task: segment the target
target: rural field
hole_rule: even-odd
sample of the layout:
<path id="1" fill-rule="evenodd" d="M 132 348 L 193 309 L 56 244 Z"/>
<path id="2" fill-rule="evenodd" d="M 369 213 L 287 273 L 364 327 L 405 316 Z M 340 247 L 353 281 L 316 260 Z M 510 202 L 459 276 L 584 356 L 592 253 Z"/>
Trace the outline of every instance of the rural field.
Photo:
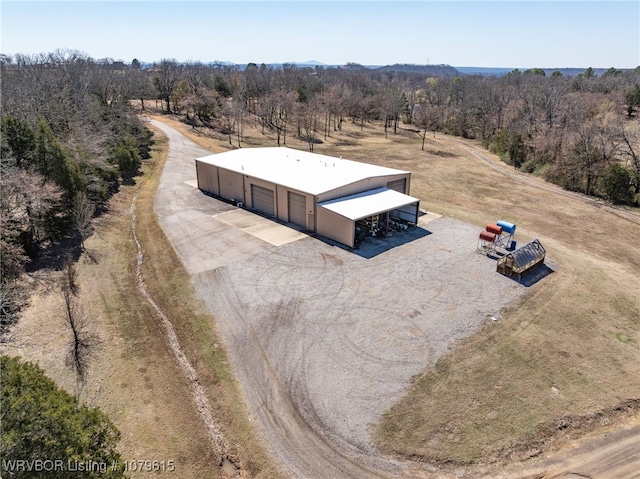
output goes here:
<path id="1" fill-rule="evenodd" d="M 421 199 L 421 207 L 444 217 L 442 224 L 464 223 L 478 231 L 501 218 L 517 224 L 516 240 L 521 244 L 538 237 L 547 250 L 553 272 L 532 286 L 523 287 L 500 312 L 498 321 L 481 321 L 432 365 L 409 375 L 405 390 L 365 432 L 374 453 L 406 465 L 415 477 L 494 477 L 499 473 L 517 476 L 521 461 L 532 472 L 549 454 L 560 454 L 579 440 L 640 426 L 640 288 L 640 212 L 615 209 L 510 169 L 474 142 L 440 134 L 428 136 L 421 152 L 421 137 L 406 128 L 385 138 L 382 126 L 374 122 L 361 127 L 344 122 L 343 129 L 314 147 L 315 152 L 412 171 L 411 195 Z M 96 260 L 85 257 L 77 264 L 82 301 L 95 315 L 94 326 L 102 338 L 102 347 L 92 367 L 84 397 L 107 412 L 122 432 L 121 451 L 125 459 L 176 460 L 176 471 L 159 473 L 135 472 L 131 477 L 286 477 L 286 473 L 270 455 L 273 448 L 253 420 L 235 368 L 239 351 L 224 351 L 217 318 L 210 313 L 174 248 L 164 237 L 156 219 L 153 202 L 169 145 L 157 129 L 155 155 L 144 167 L 144 174 L 115 194 L 86 246 Z M 18 327 L 16 353 L 40 363 L 54 380 L 73 392 L 74 382 L 64 368 L 60 345 L 66 339 L 55 319 L 42 323 L 59 305 L 58 293 L 46 289 L 44 279 Z M 132 233 L 132 211 L 136 233 L 145 256 L 140 271 L 146 290 L 172 324 L 182 351 L 197 374 L 197 380 L 188 380 L 165 333 L 166 328 L 141 293 L 136 277 L 137 246 Z M 230 148 L 227 137 L 192 128 L 169 116 L 152 115 L 210 151 L 219 152 Z M 220 434 L 216 441 L 193 402 L 194 390 L 203 391 Z M 275 139 L 246 122 L 242 147 L 274 146 Z M 474 275 L 476 287 L 489 291 L 505 279 L 490 271 L 492 260 L 474 254 L 469 263 L 488 262 L 487 276 Z M 306 150 L 307 143 L 290 138 L 286 146 Z M 38 346 L 44 338 L 51 348 L 44 352 Z M 453 237 L 448 244 L 464 249 Z"/>

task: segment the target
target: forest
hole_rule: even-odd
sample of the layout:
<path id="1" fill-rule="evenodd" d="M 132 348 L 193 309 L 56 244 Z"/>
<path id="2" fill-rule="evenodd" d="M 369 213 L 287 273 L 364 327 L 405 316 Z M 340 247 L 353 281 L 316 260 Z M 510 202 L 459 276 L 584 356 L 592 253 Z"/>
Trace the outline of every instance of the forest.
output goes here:
<path id="1" fill-rule="evenodd" d="M 612 68 L 597 76 L 593 67 L 576 76 L 565 76 L 559 71 L 547 75 L 543 69 L 515 70 L 502 77 L 458 74 L 454 68 L 441 66 L 431 70 L 409 65 L 370 69 L 354 63 L 339 67 L 315 67 L 208 64 L 164 59 L 151 65 L 92 58 L 78 51 L 58 50 L 48 54 L 0 56 L 2 81 L 1 126 L 2 190 L 0 198 L 2 279 L 1 304 L 2 338 L 16 320 L 27 295 L 22 278 L 25 271 L 46 264 L 62 270 L 65 258 L 83 253 L 85 239 L 91 234 L 91 222 L 122 182 L 132 181 L 152 144 L 152 135 L 137 114 L 151 106 L 180 117 L 185 123 L 224 135 L 233 147 L 246 147 L 243 131 L 247 124 L 275 137 L 277 145 L 285 145 L 291 136 L 304 140 L 311 151 L 347 120 L 363 128 L 374 121 L 384 125 L 384 135 L 394 135 L 401 127 L 425 141 L 427 134 L 439 132 L 477 140 L 517 170 L 538 175 L 567 189 L 602 198 L 612 203 L 636 206 L 640 203 L 640 68 L 623 71 Z"/>

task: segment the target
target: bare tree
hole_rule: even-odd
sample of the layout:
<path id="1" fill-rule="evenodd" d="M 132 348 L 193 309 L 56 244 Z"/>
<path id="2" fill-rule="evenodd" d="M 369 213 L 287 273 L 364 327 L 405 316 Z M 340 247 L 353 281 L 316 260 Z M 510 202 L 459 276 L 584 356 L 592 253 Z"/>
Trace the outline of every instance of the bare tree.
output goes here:
<path id="1" fill-rule="evenodd" d="M 221 118 L 223 125 L 222 129 L 222 133 L 227 135 L 229 144 L 233 146 L 232 136 L 235 131 L 235 119 L 236 119 L 233 102 L 232 100 L 225 100 L 222 105 L 221 112 Z"/>
<path id="2" fill-rule="evenodd" d="M 68 282 L 68 275 L 65 275 L 62 279 L 61 289 L 64 302 L 64 321 L 70 333 L 65 360 L 65 365 L 74 372 L 76 379 L 76 397 L 78 401 L 86 383 L 86 377 L 91 360 L 94 359 L 101 342 L 98 335 L 94 333 L 90 330 L 90 320 L 88 315 L 86 315 L 81 305 L 77 303 L 76 298 Z"/>
<path id="3" fill-rule="evenodd" d="M 166 109 L 169 114 L 171 111 L 171 99 L 175 89 L 182 76 L 182 66 L 174 59 L 162 59 L 158 65 L 154 67 L 155 73 L 153 81 L 161 99 L 166 102 Z"/>
<path id="4" fill-rule="evenodd" d="M 622 155 L 625 157 L 627 162 L 630 162 L 635 171 L 636 176 L 640 179 L 640 122 L 633 123 L 623 120 L 619 120 L 616 125 L 617 134 L 620 142 Z M 640 183 L 636 188 L 640 190 Z M 636 190 L 636 194 L 640 192 Z"/>
<path id="5" fill-rule="evenodd" d="M 40 174 L 9 166 L 1 169 L 1 178 L 0 183 L 2 190 L 0 197 L 0 216 L 2 223 L 0 235 L 13 241 L 19 236 L 28 253 L 32 253 L 31 249 L 36 250 L 39 243 L 50 239 L 46 226 L 51 213 L 60 203 L 62 195 L 60 188 L 46 181 Z"/>
<path id="6" fill-rule="evenodd" d="M 145 111 L 145 100 L 153 98 L 153 86 L 148 70 L 141 69 L 139 62 L 137 64 L 132 62 L 132 68 L 127 74 L 130 88 L 132 92 L 132 98 L 136 98 L 140 101 L 141 109 Z"/>
<path id="7" fill-rule="evenodd" d="M 421 149 L 424 151 L 425 140 L 428 131 L 432 130 L 435 139 L 436 130 L 438 123 L 438 117 L 439 113 L 437 108 L 431 105 L 424 103 L 415 105 L 413 115 L 414 124 L 423 132 L 421 133 L 422 143 Z"/>
<path id="8" fill-rule="evenodd" d="M 384 128 L 385 138 L 387 138 L 387 129 L 393 124 L 394 134 L 397 134 L 397 128 L 399 119 L 407 104 L 406 97 L 403 92 L 398 86 L 394 85 L 381 92 L 380 97 L 380 107 L 382 116 L 384 120 Z"/>
<path id="9" fill-rule="evenodd" d="M 85 241 L 93 232 L 93 228 L 92 219 L 95 211 L 95 207 L 92 202 L 88 199 L 87 195 L 81 192 L 77 194 L 74 198 L 71 217 L 77 234 L 80 240 L 81 247 L 83 252 L 87 253 L 90 258 L 92 257 L 87 250 L 85 245 Z"/>
<path id="10" fill-rule="evenodd" d="M 312 102 L 299 104 L 297 112 L 298 116 L 298 124 L 301 125 L 304 132 L 304 137 L 307 142 L 310 152 L 313 152 L 315 144 L 317 140 L 316 136 L 318 119 L 321 112 L 321 105 L 314 99 Z"/>
<path id="11" fill-rule="evenodd" d="M 295 102 L 295 93 L 280 90 L 276 95 L 276 103 L 273 121 L 273 125 L 277 132 L 277 143 L 280 147 L 282 136 L 282 144 L 286 145 L 287 127 L 291 113 L 293 110 Z"/>
<path id="12" fill-rule="evenodd" d="M 238 148 L 242 147 L 241 146 L 241 141 L 243 141 L 243 134 L 244 118 L 245 114 L 246 106 L 245 102 L 238 98 L 234 98 L 232 101 L 232 109 L 234 117 L 234 121 L 236 128 L 236 133 L 238 144 Z"/>
<path id="13" fill-rule="evenodd" d="M 192 93 L 197 94 L 203 83 L 205 71 L 205 66 L 201 62 L 197 61 L 195 62 L 187 62 L 184 67 L 185 76 L 188 86 Z"/>

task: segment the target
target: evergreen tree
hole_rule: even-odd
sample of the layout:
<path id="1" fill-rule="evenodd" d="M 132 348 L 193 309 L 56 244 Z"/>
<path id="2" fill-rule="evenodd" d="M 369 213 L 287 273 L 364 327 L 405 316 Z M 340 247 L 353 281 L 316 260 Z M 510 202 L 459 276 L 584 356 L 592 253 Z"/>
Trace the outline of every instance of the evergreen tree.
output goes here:
<path id="1" fill-rule="evenodd" d="M 0 409 L 2 420 L 0 435 L 1 468 L 3 477 L 39 479 L 43 478 L 115 479 L 125 477 L 120 456 L 115 447 L 121 435 L 107 416 L 98 409 L 78 405 L 74 397 L 56 386 L 37 365 L 1 355 L 2 385 Z M 21 468 L 15 461 L 30 461 Z"/>

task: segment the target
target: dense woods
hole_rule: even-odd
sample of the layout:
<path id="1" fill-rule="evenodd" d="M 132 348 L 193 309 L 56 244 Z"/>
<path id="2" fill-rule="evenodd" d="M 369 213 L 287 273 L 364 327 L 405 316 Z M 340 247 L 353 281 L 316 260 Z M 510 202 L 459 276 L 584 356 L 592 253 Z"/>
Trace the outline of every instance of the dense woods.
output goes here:
<path id="1" fill-rule="evenodd" d="M 274 137 L 277 145 L 284 145 L 293 136 L 306 142 L 310 151 L 340 129 L 346 120 L 363 128 L 374 121 L 384 126 L 385 136 L 396 134 L 401 127 L 422 140 L 422 149 L 428 132 L 440 132 L 477 139 L 516 169 L 539 175 L 564 187 L 616 203 L 634 205 L 640 203 L 640 69 L 621 71 L 613 68 L 598 76 L 590 67 L 578 76 L 563 76 L 559 71 L 547 75 L 544 70 L 513 71 L 502 77 L 460 75 L 453 67 L 400 65 L 372 70 L 353 63 L 339 68 L 255 65 L 241 66 L 165 60 L 146 66 L 135 60 L 129 64 L 109 59 L 95 60 L 79 52 L 67 50 L 33 56 L 0 56 L 2 83 L 1 147 L 2 193 L 0 199 L 2 272 L 2 332 L 15 318 L 25 298 L 20 279 L 26 267 L 55 249 L 58 268 L 70 248 L 81 253 L 93 216 L 99 213 L 120 182 L 131 180 L 149 151 L 152 136 L 135 112 L 152 104 L 166 112 L 181 116 L 186 123 L 223 135 L 235 148 L 245 145 L 244 129 L 249 126 Z"/>
<path id="2" fill-rule="evenodd" d="M 1 156 L 2 193 L 0 197 L 1 230 L 0 237 L 2 268 L 1 274 L 2 338 L 27 299 L 21 273 L 34 261 L 46 257 L 53 258 L 55 267 L 61 267 L 67 253 L 78 253 L 91 229 L 92 216 L 99 212 L 120 181 L 124 181 L 134 175 L 151 146 L 151 133 L 146 129 L 129 104 L 131 96 L 130 79 L 108 62 L 96 61 L 78 52 L 58 51 L 47 55 L 6 57 L 0 59 L 2 79 Z"/>

